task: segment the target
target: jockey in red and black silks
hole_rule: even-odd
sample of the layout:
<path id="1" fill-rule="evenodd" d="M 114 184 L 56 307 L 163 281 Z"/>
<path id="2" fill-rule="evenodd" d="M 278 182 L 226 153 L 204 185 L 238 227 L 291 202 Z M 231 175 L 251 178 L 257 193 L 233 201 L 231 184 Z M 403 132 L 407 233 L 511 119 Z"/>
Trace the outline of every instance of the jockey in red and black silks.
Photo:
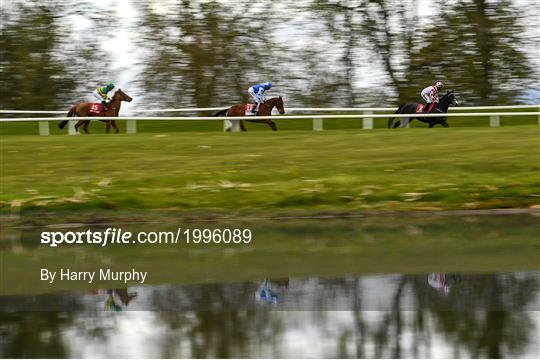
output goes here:
<path id="1" fill-rule="evenodd" d="M 435 105 L 435 104 L 439 102 L 439 92 L 442 88 L 443 86 L 443 82 L 441 81 L 436 81 L 435 85 L 429 86 L 423 89 L 421 93 L 422 98 L 423 98 L 426 103 L 424 110 L 425 113 L 430 113 Z"/>

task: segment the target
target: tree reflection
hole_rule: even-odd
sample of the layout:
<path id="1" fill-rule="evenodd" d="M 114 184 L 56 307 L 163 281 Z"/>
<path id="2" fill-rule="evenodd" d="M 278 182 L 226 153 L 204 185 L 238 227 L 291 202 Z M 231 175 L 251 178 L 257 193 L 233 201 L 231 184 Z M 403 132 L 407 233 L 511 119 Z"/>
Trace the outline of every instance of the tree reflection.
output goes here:
<path id="1" fill-rule="evenodd" d="M 509 273 L 503 274 L 445 276 L 454 281 L 450 292 L 444 294 L 428 285 L 427 275 L 379 277 L 368 280 L 362 278 L 281 280 L 271 285 L 279 290 L 283 301 L 272 307 L 256 306 L 254 294 L 261 283 L 224 284 L 184 287 L 160 287 L 130 300 L 132 304 L 147 298 L 153 308 L 162 309 L 153 313 L 128 311 L 120 313 L 100 312 L 0 312 L 0 331 L 3 335 L 0 350 L 2 356 L 55 357 L 72 356 L 75 349 L 66 346 L 76 338 L 85 339 L 84 344 L 98 354 L 112 350 L 105 345 L 113 338 L 125 339 L 126 324 L 120 324 L 130 319 L 152 331 L 128 341 L 147 343 L 147 355 L 166 357 L 277 357 L 294 355 L 332 357 L 430 357 L 436 354 L 452 357 L 501 357 L 531 355 L 525 350 L 538 340 L 533 337 L 535 324 L 529 312 L 534 309 L 539 283 L 537 273 Z M 296 341 L 306 342 L 308 338 L 313 345 L 300 354 L 295 346 Z M 383 289 L 382 298 L 368 296 Z M 128 295 L 135 292 L 117 290 Z"/>

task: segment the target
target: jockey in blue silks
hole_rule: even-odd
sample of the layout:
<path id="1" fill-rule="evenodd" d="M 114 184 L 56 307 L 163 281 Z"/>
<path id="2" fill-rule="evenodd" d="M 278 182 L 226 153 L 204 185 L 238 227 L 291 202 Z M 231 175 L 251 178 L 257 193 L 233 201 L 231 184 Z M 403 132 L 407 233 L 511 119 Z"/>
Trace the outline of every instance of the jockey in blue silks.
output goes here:
<path id="1" fill-rule="evenodd" d="M 263 83 L 255 85 L 249 87 L 248 92 L 256 102 L 256 107 L 251 111 L 256 114 L 259 108 L 260 104 L 265 102 L 265 97 L 264 92 L 272 88 L 272 83 L 268 81 L 268 82 Z"/>

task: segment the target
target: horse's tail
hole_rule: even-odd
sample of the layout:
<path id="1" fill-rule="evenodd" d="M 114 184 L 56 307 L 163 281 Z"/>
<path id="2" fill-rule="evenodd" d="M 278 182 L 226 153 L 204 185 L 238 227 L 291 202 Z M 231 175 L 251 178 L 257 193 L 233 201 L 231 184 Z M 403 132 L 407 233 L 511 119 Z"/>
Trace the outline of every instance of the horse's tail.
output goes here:
<path id="1" fill-rule="evenodd" d="M 67 115 L 67 117 L 74 117 L 75 115 L 75 110 L 76 106 L 73 106 L 69 111 Z M 64 120 L 59 123 L 59 128 L 62 129 L 65 127 L 69 120 Z"/>
<path id="2" fill-rule="evenodd" d="M 219 111 L 214 114 L 213 115 L 213 116 L 218 117 L 223 116 L 227 116 L 227 111 L 230 109 L 224 109 Z"/>
<path id="3" fill-rule="evenodd" d="M 389 119 L 388 124 L 388 128 L 391 128 L 393 124 L 395 118 L 393 117 Z M 397 110 L 396 110 L 395 114 L 399 114 L 404 106 L 404 104 L 401 105 L 400 104 Z"/>

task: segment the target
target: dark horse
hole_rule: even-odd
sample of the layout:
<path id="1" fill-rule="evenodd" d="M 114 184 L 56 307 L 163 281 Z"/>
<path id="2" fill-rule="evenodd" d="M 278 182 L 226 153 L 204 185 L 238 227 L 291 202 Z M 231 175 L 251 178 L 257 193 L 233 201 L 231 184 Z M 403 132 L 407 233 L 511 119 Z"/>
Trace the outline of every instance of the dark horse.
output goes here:
<path id="1" fill-rule="evenodd" d="M 113 96 L 110 102 L 107 106 L 107 110 L 104 112 L 91 112 L 90 107 L 95 103 L 85 102 L 74 106 L 68 111 L 67 117 L 98 117 L 102 116 L 113 117 L 118 117 L 122 101 L 132 102 L 132 98 L 120 89 L 118 89 Z M 75 126 L 76 131 L 78 132 L 80 126 L 83 126 L 83 130 L 89 135 L 88 127 L 90 123 L 90 120 L 79 120 Z M 106 122 L 106 132 L 109 133 L 111 126 L 115 128 L 115 133 L 120 132 L 116 124 L 116 120 L 100 120 Z M 59 123 L 59 128 L 63 129 L 69 120 L 65 120 Z"/>
<path id="2" fill-rule="evenodd" d="M 446 93 L 434 107 L 430 113 L 447 113 L 448 109 L 450 105 L 457 105 L 456 95 L 452 89 Z M 446 117 L 416 117 L 412 116 L 408 118 L 410 123 L 414 119 L 418 119 L 418 120 L 429 124 L 429 128 L 433 128 L 435 125 L 439 124 L 445 127 L 449 126 L 447 122 Z M 409 103 L 400 105 L 395 114 L 416 114 L 416 110 L 419 104 L 420 103 Z M 397 120 L 395 124 L 393 124 L 395 118 L 390 118 L 388 124 L 388 128 L 398 128 L 401 124 L 401 120 Z M 401 119 L 407 119 L 405 118 L 398 118 Z"/>
<path id="3" fill-rule="evenodd" d="M 281 114 L 285 113 L 283 100 L 281 96 L 280 97 L 268 99 L 263 103 L 261 103 L 257 112 L 256 116 L 270 116 L 273 108 L 276 107 Z M 245 116 L 246 108 L 246 104 L 236 104 L 227 109 L 222 110 L 214 114 L 213 116 L 221 116 L 232 117 Z M 252 119 L 254 120 L 247 120 L 251 122 L 262 123 L 267 123 L 275 132 L 277 129 L 275 122 L 269 119 Z M 243 120 L 240 120 L 240 126 L 242 131 L 247 131 Z"/>

